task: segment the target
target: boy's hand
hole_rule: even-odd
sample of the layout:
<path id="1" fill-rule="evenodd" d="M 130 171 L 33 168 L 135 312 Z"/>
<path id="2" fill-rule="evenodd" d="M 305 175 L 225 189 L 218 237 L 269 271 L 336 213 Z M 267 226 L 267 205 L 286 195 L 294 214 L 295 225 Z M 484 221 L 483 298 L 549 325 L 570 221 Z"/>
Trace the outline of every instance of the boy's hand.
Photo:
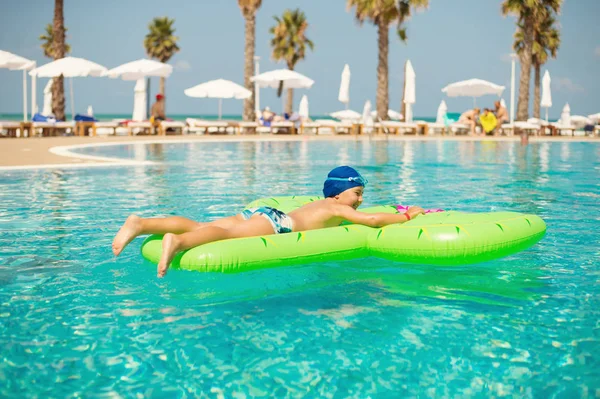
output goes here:
<path id="1" fill-rule="evenodd" d="M 418 216 L 418 215 L 425 214 L 425 213 L 424 209 L 418 206 L 412 206 L 410 207 L 409 207 L 406 213 L 408 213 L 410 217 L 410 219 L 412 219 Z"/>

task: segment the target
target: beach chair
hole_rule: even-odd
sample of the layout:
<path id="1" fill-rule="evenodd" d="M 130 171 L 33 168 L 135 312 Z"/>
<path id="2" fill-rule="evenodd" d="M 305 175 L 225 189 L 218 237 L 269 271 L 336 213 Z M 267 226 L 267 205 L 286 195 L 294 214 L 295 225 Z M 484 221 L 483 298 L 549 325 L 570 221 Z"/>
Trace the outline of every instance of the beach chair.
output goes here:
<path id="1" fill-rule="evenodd" d="M 231 122 L 229 125 L 233 127 L 236 135 L 251 133 L 249 134 L 256 134 L 259 127 L 259 123 L 250 121 L 239 121 L 235 122 Z"/>
<path id="2" fill-rule="evenodd" d="M 212 121 L 194 118 L 187 118 L 186 122 L 188 126 L 188 133 L 201 134 L 227 134 L 230 126 L 229 122 L 223 121 Z"/>
<path id="3" fill-rule="evenodd" d="M 21 131 L 21 124 L 20 122 L 10 121 L 0 121 L 0 137 L 18 137 L 19 133 L 23 136 L 23 134 Z"/>
<path id="4" fill-rule="evenodd" d="M 186 123 L 179 121 L 160 121 L 158 125 L 158 134 L 160 135 L 175 134 L 179 134 L 183 135 L 186 128 Z"/>
<path id="5" fill-rule="evenodd" d="M 155 126 L 149 121 L 128 121 L 127 124 L 128 135 L 131 136 L 141 134 L 155 134 Z"/>
<path id="6" fill-rule="evenodd" d="M 569 124 L 564 124 L 560 121 L 550 124 L 556 131 L 558 135 L 563 135 L 564 131 L 568 134 L 570 132 L 572 137 L 573 135 L 574 137 L 576 128 L 573 125 Z"/>
<path id="7" fill-rule="evenodd" d="M 70 121 L 66 122 L 62 121 L 60 122 L 32 122 L 32 126 L 34 134 L 39 133 L 42 137 L 49 136 L 56 136 L 62 133 L 64 135 L 75 134 L 76 123 L 74 121 Z"/>
<path id="8" fill-rule="evenodd" d="M 277 122 L 271 122 L 270 127 L 270 133 L 273 134 L 296 134 L 295 124 L 293 122 L 287 121 L 279 121 Z"/>
<path id="9" fill-rule="evenodd" d="M 128 134 L 128 129 L 121 126 L 123 125 L 118 121 L 99 121 L 93 123 L 92 130 L 92 136 L 105 135 L 114 135 L 116 136 L 118 132 Z"/>
<path id="10" fill-rule="evenodd" d="M 382 134 L 384 130 L 388 132 L 388 134 L 402 135 L 407 133 L 417 135 L 418 133 L 418 124 L 412 122 L 390 121 L 384 121 L 382 120 L 375 124 L 377 133 Z"/>
<path id="11" fill-rule="evenodd" d="M 539 134 L 541 128 L 539 125 L 523 121 L 516 121 L 510 125 L 510 123 L 502 124 L 500 128 L 502 133 L 508 136 L 511 136 L 517 134 L 525 133 L 528 135 L 535 135 Z"/>
<path id="12" fill-rule="evenodd" d="M 319 134 L 319 130 L 322 126 L 322 124 L 316 121 L 312 121 L 308 120 L 310 121 L 302 121 L 300 125 L 299 132 L 299 134 L 313 133 L 313 134 L 317 135 Z"/>

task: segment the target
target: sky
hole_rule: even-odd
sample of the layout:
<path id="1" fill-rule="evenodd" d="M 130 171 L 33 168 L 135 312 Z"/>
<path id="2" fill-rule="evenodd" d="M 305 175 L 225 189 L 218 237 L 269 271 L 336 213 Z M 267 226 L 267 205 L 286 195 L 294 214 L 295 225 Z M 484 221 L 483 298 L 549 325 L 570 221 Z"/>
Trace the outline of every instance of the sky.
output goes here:
<path id="1" fill-rule="evenodd" d="M 167 112 L 175 114 L 217 114 L 217 100 L 190 98 L 183 94 L 185 89 L 206 81 L 221 78 L 243 84 L 244 40 L 244 21 L 236 0 L 65 0 L 65 23 L 72 56 L 85 58 L 110 68 L 145 56 L 143 41 L 153 17 L 167 16 L 173 19 L 181 50 L 169 62 L 176 68 L 167 81 Z M 430 0 L 428 9 L 417 13 L 407 22 L 408 42 L 401 42 L 392 28 L 390 32 L 389 85 L 390 108 L 399 110 L 402 96 L 404 63 L 410 58 L 416 73 L 416 93 L 415 116 L 435 116 L 440 100 L 445 99 L 450 112 L 461 112 L 473 105 L 471 98 L 446 98 L 441 89 L 449 83 L 472 78 L 484 79 L 506 86 L 504 98 L 509 105 L 511 68 L 510 57 L 516 18 L 501 16 L 499 0 Z M 256 55 L 260 57 L 260 72 L 286 67 L 284 63 L 276 63 L 271 57 L 269 28 L 274 25 L 273 16 L 282 14 L 284 10 L 299 8 L 305 13 L 309 26 L 306 34 L 316 45 L 295 68 L 315 81 L 312 89 L 295 91 L 295 109 L 303 93 L 308 95 L 311 115 L 321 115 L 345 108 L 337 99 L 342 69 L 347 62 L 351 69 L 350 108 L 361 112 L 366 99 L 376 103 L 377 38 L 376 27 L 370 23 L 357 24 L 353 13 L 348 11 L 344 0 L 264 0 L 256 19 Z M 563 41 L 556 60 L 551 60 L 543 67 L 551 73 L 553 106 L 550 110 L 550 118 L 558 118 L 565 102 L 570 104 L 572 114 L 585 115 L 600 112 L 600 0 L 566 0 L 558 18 Z M 25 0 L 15 1 L 1 0 L 0 5 L 0 49 L 34 60 L 40 65 L 51 61 L 43 56 L 39 38 L 46 24 L 52 22 L 54 1 Z M 76 112 L 84 112 L 91 104 L 96 114 L 117 113 L 126 114 L 132 112 L 134 82 L 103 78 L 75 78 L 73 82 Z M 0 69 L 0 113 L 22 113 L 22 72 Z M 282 110 L 282 104 L 274 89 L 262 89 L 260 96 L 261 108 L 268 104 L 276 113 Z M 223 114 L 242 114 L 242 100 L 224 100 Z M 38 78 L 38 107 L 42 106 L 42 90 L 47 80 Z M 491 107 L 495 98 L 489 96 L 478 99 L 478 106 Z M 158 80 L 153 80 L 151 89 L 154 95 L 158 88 Z M 533 94 L 533 71 L 531 90 Z"/>

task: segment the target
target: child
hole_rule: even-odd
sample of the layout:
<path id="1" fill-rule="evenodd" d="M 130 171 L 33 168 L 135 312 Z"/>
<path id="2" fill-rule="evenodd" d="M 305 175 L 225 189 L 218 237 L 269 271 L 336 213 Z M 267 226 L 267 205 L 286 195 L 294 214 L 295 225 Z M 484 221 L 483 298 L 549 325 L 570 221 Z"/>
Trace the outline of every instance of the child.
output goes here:
<path id="1" fill-rule="evenodd" d="M 163 251 L 157 270 L 158 277 L 164 277 L 176 252 L 219 240 L 310 230 L 338 226 L 344 221 L 374 227 L 378 227 L 396 223 L 403 223 L 425 212 L 421 207 L 410 207 L 405 214 L 394 214 L 380 213 L 368 214 L 355 211 L 363 201 L 363 192 L 367 181 L 353 168 L 341 165 L 330 172 L 324 184 L 323 192 L 325 199 L 312 202 L 286 214 L 274 208 L 266 207 L 247 209 L 240 214 L 206 223 L 200 223 L 182 217 L 152 218 L 144 219 L 134 215 L 129 216 L 115 237 L 112 246 L 113 252 L 116 256 L 137 236 L 145 234 L 164 234 L 162 243 Z"/>

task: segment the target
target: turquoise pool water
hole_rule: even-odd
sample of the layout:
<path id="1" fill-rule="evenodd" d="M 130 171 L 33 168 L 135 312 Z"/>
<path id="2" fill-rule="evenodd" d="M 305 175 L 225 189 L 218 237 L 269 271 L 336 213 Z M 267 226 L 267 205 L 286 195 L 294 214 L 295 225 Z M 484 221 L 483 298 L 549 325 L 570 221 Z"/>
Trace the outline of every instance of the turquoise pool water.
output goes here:
<path id="1" fill-rule="evenodd" d="M 545 143 L 525 145 L 503 142 L 349 142 L 264 142 L 133 145 L 80 149 L 81 153 L 161 161 L 157 166 L 0 172 L 0 348 L 0 397 L 201 397 L 250 398 L 254 397 L 365 398 L 419 397 L 598 397 L 600 393 L 600 145 L 585 143 Z M 396 263 L 373 258 L 332 263 L 310 264 L 234 275 L 204 274 L 172 270 L 165 280 L 156 280 L 154 267 L 139 256 L 140 238 L 132 243 L 117 260 L 109 251 L 113 235 L 129 213 L 145 216 L 179 214 L 203 221 L 232 214 L 258 196 L 319 193 L 326 172 L 338 164 L 353 164 L 370 180 L 364 204 L 401 203 L 468 211 L 511 210 L 539 214 L 548 224 L 548 235 L 534 248 L 501 260 L 462 267 L 439 267 Z"/>

